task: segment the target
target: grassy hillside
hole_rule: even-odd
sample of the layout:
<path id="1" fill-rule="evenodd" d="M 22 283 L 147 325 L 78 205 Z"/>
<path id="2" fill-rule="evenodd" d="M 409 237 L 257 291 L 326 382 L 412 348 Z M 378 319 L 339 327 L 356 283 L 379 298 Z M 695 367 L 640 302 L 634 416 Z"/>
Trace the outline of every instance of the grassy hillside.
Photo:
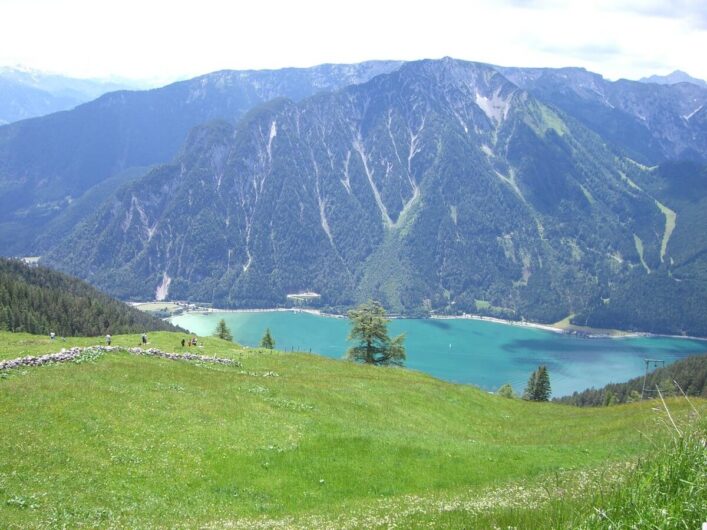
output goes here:
<path id="1" fill-rule="evenodd" d="M 449 384 L 411 370 L 362 366 L 311 355 L 249 349 L 208 337 L 194 352 L 240 359 L 241 367 L 182 362 L 115 352 L 89 360 L 0 373 L 0 519 L 3 527 L 237 527 L 386 527 L 398 516 L 403 526 L 456 526 L 483 511 L 527 509 L 547 496 L 545 484 L 562 484 L 562 489 L 587 487 L 588 469 L 616 470 L 652 445 L 640 432 L 653 431 L 659 417 L 647 403 L 591 410 L 505 399 L 469 386 Z M 42 337 L 0 332 L 1 358 L 55 351 L 57 345 Z M 150 334 L 150 346 L 180 353 L 182 335 L 163 332 Z M 136 346 L 139 335 L 116 336 L 113 344 Z M 676 419 L 686 415 L 687 404 L 675 401 L 670 406 Z M 100 343 L 100 339 L 69 339 L 65 345 Z"/>
<path id="2" fill-rule="evenodd" d="M 177 331 L 179 328 L 114 299 L 82 281 L 44 267 L 31 267 L 18 260 L 0 258 L 0 330 L 19 331 L 41 334 L 55 333 L 59 336 L 70 336 L 126 333 L 159 330 Z"/>

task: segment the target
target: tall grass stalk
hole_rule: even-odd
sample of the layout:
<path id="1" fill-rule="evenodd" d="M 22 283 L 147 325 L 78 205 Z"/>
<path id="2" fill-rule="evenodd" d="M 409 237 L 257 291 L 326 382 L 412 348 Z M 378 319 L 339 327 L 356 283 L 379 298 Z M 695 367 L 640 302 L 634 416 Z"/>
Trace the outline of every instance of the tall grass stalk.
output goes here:
<path id="1" fill-rule="evenodd" d="M 673 436 L 663 441 L 652 455 L 641 461 L 623 483 L 606 494 L 599 493 L 594 500 L 594 512 L 579 526 L 584 528 L 609 529 L 657 529 L 664 530 L 701 528 L 707 518 L 707 425 L 693 406 L 694 414 L 679 428 L 659 390 L 661 401 L 674 429 Z"/>

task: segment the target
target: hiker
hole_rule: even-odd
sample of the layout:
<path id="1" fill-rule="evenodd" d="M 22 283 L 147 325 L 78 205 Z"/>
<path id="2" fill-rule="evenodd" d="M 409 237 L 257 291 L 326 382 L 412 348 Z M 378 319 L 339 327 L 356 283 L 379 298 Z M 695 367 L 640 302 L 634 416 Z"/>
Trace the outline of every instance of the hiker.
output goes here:
<path id="1" fill-rule="evenodd" d="M 142 335 L 142 344 L 145 345 L 147 344 L 147 336 L 144 332 Z"/>
<path id="2" fill-rule="evenodd" d="M 191 341 L 192 345 L 195 346 L 197 345 L 197 340 L 196 336 L 194 336 Z"/>
<path id="3" fill-rule="evenodd" d="M 182 348 L 185 347 L 185 340 L 183 337 L 181 340 L 181 344 Z"/>
<path id="4" fill-rule="evenodd" d="M 111 344 L 111 340 L 112 338 L 110 334 L 107 334 L 105 338 L 106 342 L 106 343 L 109 347 Z"/>
<path id="5" fill-rule="evenodd" d="M 50 340 L 55 340 L 55 334 L 54 332 L 50 332 Z"/>

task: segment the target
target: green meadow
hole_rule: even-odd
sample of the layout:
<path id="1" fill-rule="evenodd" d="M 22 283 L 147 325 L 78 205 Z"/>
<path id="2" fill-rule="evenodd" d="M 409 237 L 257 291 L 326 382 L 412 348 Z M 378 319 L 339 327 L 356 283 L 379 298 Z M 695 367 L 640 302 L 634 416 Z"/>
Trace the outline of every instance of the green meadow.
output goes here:
<path id="1" fill-rule="evenodd" d="M 81 358 L 74 362 L 0 371 L 0 528 L 182 527 L 243 528 L 475 527 L 488 527 L 493 521 L 542 528 L 549 519 L 565 525 L 574 506 L 579 512 L 590 505 L 597 489 L 624 480 L 628 467 L 671 437 L 666 413 L 653 402 L 589 409 L 503 398 L 466 385 L 453 385 L 413 370 L 364 366 L 314 355 L 245 348 L 210 337 L 200 337 L 198 347 L 181 347 L 182 333 L 149 333 L 149 347 L 180 353 L 185 351 L 238 359 L 240 366 L 169 360 L 117 352 Z M 103 338 L 71 338 L 64 341 L 23 334 L 0 333 L 0 359 L 54 352 L 65 346 L 103 344 Z M 667 404 L 675 422 L 683 424 L 696 407 L 704 416 L 705 402 L 671 399 Z M 139 345 L 140 335 L 113 336 L 113 345 L 130 347 Z"/>

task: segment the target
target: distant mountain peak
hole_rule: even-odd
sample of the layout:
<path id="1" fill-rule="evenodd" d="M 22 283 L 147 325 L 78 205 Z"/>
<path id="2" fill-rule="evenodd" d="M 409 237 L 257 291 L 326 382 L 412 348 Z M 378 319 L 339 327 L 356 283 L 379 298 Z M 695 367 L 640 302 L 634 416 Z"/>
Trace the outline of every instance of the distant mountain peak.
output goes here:
<path id="1" fill-rule="evenodd" d="M 654 75 L 642 78 L 638 81 L 645 83 L 664 84 L 669 85 L 686 82 L 702 87 L 707 88 L 707 82 L 701 79 L 695 78 L 683 71 L 679 70 L 676 70 L 671 73 L 663 76 L 659 75 Z"/>
<path id="2" fill-rule="evenodd" d="M 34 68 L 18 63 L 14 65 L 4 65 L 0 66 L 0 72 L 19 72 L 36 74 L 37 73 L 41 73 L 40 71 Z"/>
<path id="3" fill-rule="evenodd" d="M 33 68 L 25 65 L 0 66 L 0 125 L 73 108 L 80 104 L 94 99 L 108 92 L 139 87 L 135 82 L 118 80 L 113 81 L 93 79 L 74 78 Z"/>

